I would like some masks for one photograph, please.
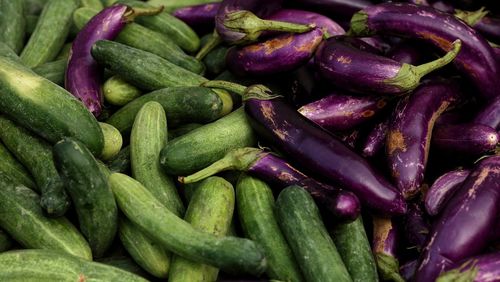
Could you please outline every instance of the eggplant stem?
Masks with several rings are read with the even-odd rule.
[[[164,10],[164,6],[158,6],[160,7],[142,8],[137,8],[137,7],[126,9],[128,10],[124,13],[123,17],[126,22],[130,22],[134,21],[136,17],[143,16],[151,16],[156,15],[160,13]]]
[[[220,80],[211,80],[213,81],[208,81],[201,84],[202,87],[217,88],[222,89],[233,92],[239,95],[243,96],[247,87],[242,85],[226,81]]]
[[[221,38],[218,34],[216,30],[214,30],[212,36],[208,42],[202,47],[196,55],[195,58],[200,61],[204,59],[203,58],[215,48],[221,44],[222,43],[222,39]]]
[[[274,95],[271,90],[267,87],[263,85],[259,84],[253,85],[247,87],[242,85],[231,82],[219,80],[211,80],[213,81],[208,81],[201,84],[200,86],[204,87],[217,88],[222,89],[233,92],[241,96],[244,101],[251,99],[268,100],[274,99],[282,96],[279,95]]]
[[[460,51],[461,49],[462,44],[461,40],[456,39],[452,44],[452,48],[447,54],[440,58],[428,63],[423,64],[418,66],[414,66],[415,72],[418,76],[420,78],[428,74],[433,71],[438,69],[448,64],[453,61]]]

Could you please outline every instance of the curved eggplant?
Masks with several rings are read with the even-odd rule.
[[[399,236],[397,228],[392,219],[377,217],[373,217],[373,251],[377,265],[378,270],[383,280],[389,280],[397,282],[405,282],[399,273],[399,262],[396,254],[399,241]]]
[[[209,3],[190,6],[179,8],[172,12],[172,15],[178,18],[183,21],[187,24],[192,28],[197,29],[210,30],[214,28],[215,22],[215,17],[220,6],[220,2],[215,2],[213,3]]]
[[[322,28],[326,37],[345,34],[345,30],[337,23],[330,18],[320,14],[313,12],[303,10],[289,9],[282,9],[277,12],[266,18],[267,20],[282,21],[300,24],[315,24],[316,27]]]
[[[478,115],[474,118],[474,122],[480,124],[486,125],[491,127],[497,130],[500,130],[500,96],[499,96],[485,105],[480,111]],[[500,60],[499,63],[500,65]]]
[[[488,39],[496,42],[500,42],[500,19],[492,17],[486,16],[489,12],[484,10],[484,7],[483,7],[477,11],[471,11],[455,10],[455,16],[463,20]]]
[[[486,282],[497,281],[500,276],[500,252],[496,252],[498,253],[493,253],[469,258],[465,261],[457,264],[455,268],[439,276],[437,282],[467,281],[474,282]]]
[[[431,140],[433,149],[445,154],[458,154],[462,156],[474,157],[478,157],[494,150],[499,142],[499,137],[495,129],[485,125],[472,123],[468,123],[464,124],[452,124],[436,126]]]
[[[373,4],[368,0],[292,0],[291,3],[307,9],[313,9],[329,15],[332,15],[347,19],[351,18],[353,14]]]
[[[460,170],[451,171],[444,174],[434,181],[434,182],[425,195],[424,202],[426,211],[429,215],[434,216],[438,215],[443,209],[446,204],[453,195],[460,187],[470,173],[470,170],[458,169]]]
[[[365,157],[373,157],[384,148],[387,134],[389,126],[389,119],[385,119],[385,120],[376,124],[373,128],[368,135],[362,148],[362,155]]]
[[[422,59],[423,55],[421,51],[418,46],[415,46],[415,42],[403,42],[403,43],[396,45],[392,48],[391,48],[387,54],[387,58],[388,57],[398,62],[403,63],[414,65],[420,63]]]

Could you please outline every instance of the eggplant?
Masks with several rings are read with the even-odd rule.
[[[225,170],[234,170],[243,171],[262,179],[267,183],[274,187],[278,187],[280,190],[292,185],[299,185],[309,192],[319,205],[327,208],[336,218],[348,221],[352,221],[358,217],[360,212],[360,204],[358,198],[351,192],[346,191],[333,186],[327,185],[307,176],[298,170],[281,158],[269,152],[254,148],[241,148],[230,151],[223,158],[209,166],[189,176],[178,178],[179,182],[186,184],[200,181],[210,176]]]
[[[413,65],[420,63],[422,59],[422,54],[420,46],[415,46],[416,42],[403,42],[403,43],[396,45],[392,48],[391,48],[386,56],[397,62]]]
[[[495,129],[486,125],[471,123],[464,124],[452,124],[436,126],[432,136],[431,145],[433,150],[439,151],[441,154],[448,155],[457,155],[469,157],[478,157],[494,150],[499,142],[499,137]]]
[[[172,12],[172,15],[183,21],[187,24],[192,28],[196,30],[210,30],[214,28],[215,24],[215,17],[219,8],[220,4],[218,1],[213,3],[209,3],[190,6],[184,7],[179,8]]]
[[[485,105],[484,106],[479,112],[477,116],[474,119],[474,123],[476,123],[489,126],[497,130],[497,131],[500,130],[500,96],[499,96]],[[500,60],[499,63],[500,65]]]
[[[334,18],[338,17],[347,19],[352,17],[353,14],[360,10],[373,4],[368,0],[294,0],[289,2],[294,5],[308,9],[312,9],[326,14],[335,16]]]
[[[420,253],[425,245],[429,233],[430,225],[426,219],[424,210],[422,206],[419,202],[414,202],[409,204],[408,205],[408,211],[404,217],[404,233],[407,244],[409,244],[408,248],[415,249]]]
[[[389,280],[397,282],[404,282],[404,280],[399,273],[399,262],[396,254],[399,241],[399,236],[397,228],[392,219],[380,217],[373,217],[373,244],[372,250],[374,254],[378,270],[383,280]]]
[[[444,56],[434,61],[418,66],[401,63],[385,57],[360,50],[353,46],[341,36],[335,36],[325,41],[319,46],[314,58],[317,69],[322,76],[330,82],[341,88],[354,92],[390,95],[399,95],[404,94],[416,88],[419,84],[422,77],[427,74],[435,70],[444,66],[452,61],[461,49],[461,41],[456,41],[453,45],[453,49]]]
[[[416,271],[416,269],[418,265],[418,260],[412,260],[405,263],[401,266],[400,267],[399,272],[404,281],[412,281]]]
[[[500,86],[500,70],[495,58],[493,49],[485,39],[472,28],[462,21],[453,16],[430,7],[404,3],[383,3],[368,7],[354,15],[351,21],[351,27],[347,34],[358,36],[369,36],[375,34],[386,34],[424,40],[434,45],[443,51],[448,52],[453,49],[453,44],[458,38],[462,43],[462,49],[455,58],[454,63],[476,86],[482,98],[489,100],[498,96],[498,90]]]
[[[496,223],[500,208],[500,156],[493,156],[481,160],[475,167],[456,193],[452,197],[433,227],[426,246],[420,258],[415,280],[416,282],[433,281],[438,277],[440,273],[449,269],[462,260],[478,254],[487,246]]]
[[[432,5],[431,6],[436,9],[443,12],[447,13],[452,14],[454,13],[455,9],[451,3],[446,1],[439,0],[437,1],[433,1]]]
[[[210,81],[203,84],[207,87],[226,89],[244,96],[244,105],[250,124],[257,134],[277,148],[293,161],[291,165],[296,164],[299,169],[303,168],[305,173],[313,176],[318,176],[320,181],[325,180],[326,183],[340,186],[355,193],[358,198],[371,209],[380,214],[389,215],[405,214],[406,204],[401,194],[379,173],[374,170],[368,162],[333,136],[316,125],[300,114],[282,99],[272,94],[268,88],[262,85],[254,85],[247,88],[243,86],[223,81]]]
[[[310,120],[329,131],[335,132],[336,131],[350,130],[376,117],[385,108],[388,103],[388,98],[377,96],[359,96],[347,95],[339,91],[334,91],[331,95],[314,102],[304,105],[297,111]]]
[[[418,192],[423,181],[426,167],[434,123],[441,113],[460,98],[459,89],[455,84],[450,81],[446,81],[434,80],[423,83],[410,95],[405,97],[399,101],[394,112],[389,128],[386,141],[386,153],[392,176],[397,187],[406,199],[413,196]]]
[[[360,138],[362,134],[361,130],[357,129],[355,129],[350,131],[344,132],[331,132],[333,135],[345,145],[350,148],[354,150],[358,149],[357,148],[357,144],[359,143]]]
[[[480,33],[486,38],[495,42],[500,42],[500,19],[487,16],[488,12],[483,7],[476,11],[455,10],[455,16],[460,19],[461,19]]]
[[[436,282],[450,282],[454,281],[487,282],[498,281],[500,278],[500,251],[495,253],[492,253],[469,258],[461,263],[458,263],[456,267],[449,271],[440,275]]]
[[[389,126],[389,119],[386,119],[377,123],[370,132],[367,137],[363,145],[362,150],[362,155],[365,157],[373,157],[384,148],[387,134]]]
[[[470,170],[462,169],[451,171],[444,174],[435,180],[425,195],[424,202],[426,211],[429,215],[434,216],[438,215],[443,209],[446,204],[453,195],[461,186],[470,173]]]
[[[101,87],[103,70],[91,56],[91,48],[94,43],[99,40],[113,40],[125,26],[129,22],[139,15],[151,15],[161,12],[162,8],[149,10],[141,9],[134,9],[127,6],[119,4],[106,8],[93,17],[80,31],[74,40],[71,49],[65,74],[65,88],[83,103],[96,117],[100,115],[102,110],[103,97]]]

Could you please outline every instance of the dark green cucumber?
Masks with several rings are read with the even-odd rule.
[[[141,91],[134,86],[128,83],[118,76],[113,76],[106,80],[103,86],[103,91],[104,97],[108,103],[113,105],[122,106],[126,104],[135,99],[141,95]]]
[[[135,21],[151,29],[164,34],[184,50],[191,53],[196,52],[200,46],[200,39],[198,36],[187,24],[165,11],[161,13],[153,16],[142,17],[138,17]],[[124,3],[132,7],[143,8],[150,8],[154,6],[147,3],[135,0],[120,0],[119,3]]]
[[[148,280],[151,276],[146,272],[136,263],[130,258],[127,256],[122,256],[124,255],[120,256],[113,256],[99,259],[95,260],[97,262],[118,268],[125,271],[138,275]]]
[[[191,131],[200,127],[204,125],[200,124],[194,123],[188,123],[190,124],[185,124],[178,127],[174,129],[169,130],[168,139],[168,140],[172,140],[176,138],[186,134]]]
[[[53,60],[60,51],[68,35],[72,20],[73,11],[78,7],[76,0],[50,0],[44,7],[33,32],[21,53],[20,57],[26,66],[32,68],[42,64]]]
[[[83,142],[94,154],[98,154],[102,151],[103,143],[103,137],[102,132],[95,118],[80,101],[64,89],[48,80],[35,74],[29,69],[7,58],[0,56],[0,112],[5,114],[23,126],[41,136],[53,144],[65,137],[73,137]]]
[[[361,216],[351,223],[341,223],[332,228],[330,232],[334,242],[351,277],[354,282],[363,282],[378,281],[378,275],[376,265],[366,233],[363,224]]]
[[[34,68],[33,67],[33,71],[39,75],[61,86],[64,86],[65,74],[66,69],[67,65],[67,59],[60,59],[55,61],[45,63]]]
[[[164,6],[166,11],[171,12],[178,8],[183,7],[201,4],[216,2],[220,2],[222,0],[148,0],[148,3],[155,6]]]
[[[290,186],[281,191],[276,202],[276,212],[281,229],[287,240],[301,269],[306,281],[312,281],[325,282],[329,281],[340,282],[352,280],[337,250],[324,225],[317,207],[313,199],[307,191],[298,186]]]
[[[21,0],[0,0],[0,42],[4,43],[14,50],[17,55],[21,51],[24,45],[25,27],[26,24],[24,14],[24,5],[25,3]]]
[[[226,54],[229,48],[222,44],[216,47],[209,52],[203,59],[203,63],[205,64],[206,70],[207,73],[212,76],[216,76],[222,73],[226,68],[226,62],[225,60]],[[202,46],[207,43],[213,36],[213,34],[208,34],[201,39]]]
[[[180,217],[184,216],[185,209],[174,182],[171,178],[163,173],[159,161],[159,156],[160,152],[167,142],[167,121],[164,109],[161,104],[152,101],[147,103],[140,109],[135,118],[130,138],[130,154],[132,174],[134,178],[150,191],[156,199],[175,214]]]
[[[164,169],[168,174],[180,176],[188,175],[206,167],[216,161],[220,159],[229,151],[236,148],[249,147],[256,145],[256,138],[242,107],[228,115],[216,121],[194,130],[168,143],[161,152],[160,157],[160,162]]]
[[[0,254],[0,265],[2,265],[2,270],[0,273],[0,281],[21,281],[25,282],[48,281],[110,281],[133,282],[146,282],[149,281],[139,276],[112,266],[100,263],[88,261],[69,255],[60,252],[49,250],[18,250]]]
[[[21,184],[33,190],[38,190],[38,188],[34,182],[30,174],[26,170],[21,163],[19,163],[3,144],[0,141],[0,174],[12,180],[13,182]]]
[[[10,249],[14,242],[13,241],[11,237],[1,229],[0,230],[0,253],[4,252]]]
[[[2,42],[0,42],[0,56],[7,58],[16,62],[20,64],[22,64],[19,57],[9,46]]]
[[[91,249],[85,239],[79,232],[65,217],[53,218],[47,218],[40,207],[39,202],[39,197],[35,192],[28,188],[9,181],[0,177],[0,215],[0,228],[4,229],[15,240],[25,248],[59,250],[88,260],[92,259]],[[4,266],[0,272],[0,277],[5,270]]]
[[[24,6],[24,14],[27,15],[39,15],[45,5],[49,0],[21,0],[25,3]]]
[[[266,259],[260,246],[251,240],[233,237],[220,237],[195,229],[187,222],[178,217],[161,204],[147,189],[134,179],[123,174],[115,173],[108,178],[119,207],[130,220],[141,228],[152,238],[177,255],[205,264],[209,264],[231,273],[245,273],[257,275],[261,274],[266,268]]]
[[[215,120],[225,115],[231,111],[232,103],[229,97],[221,95],[207,88],[199,87],[174,87],[158,90],[144,95],[135,99],[124,106],[111,116],[106,122],[114,126],[123,134],[130,132],[136,115],[142,106],[146,103],[152,101],[160,103],[163,107],[165,111],[169,125],[174,127],[181,124],[192,123],[207,123]]]
[[[81,232],[87,239],[91,248],[94,257],[101,257],[111,244],[115,236],[117,229],[117,218],[118,210],[112,193],[107,182],[107,176],[102,173],[96,160],[87,148],[80,142],[70,138],[65,138],[53,147],[54,158],[56,162],[58,170],[66,185],[66,189],[71,197],[77,213]]]
[[[64,189],[64,184],[57,172],[52,154],[52,149],[50,145],[35,136],[30,132],[6,118],[5,116],[0,116],[0,138],[3,143],[30,172],[41,192],[41,200],[40,204],[49,216],[57,217],[63,215],[69,207],[69,198]]]
[[[236,186],[237,207],[241,226],[246,237],[256,241],[264,247],[268,263],[268,267],[266,272],[269,278],[284,281],[303,281],[299,267],[287,242],[279,227],[277,219],[274,212],[275,202],[273,194],[270,188],[265,182],[253,177],[242,175]]]
[[[98,122],[102,130],[104,138],[104,145],[103,149],[99,158],[102,160],[106,161],[114,158],[120,151],[123,143],[123,139],[118,129],[111,125],[103,122]]]
[[[80,6],[92,9],[98,11],[102,10],[104,7],[103,2],[102,4],[101,0],[79,0],[80,2]]]
[[[204,180],[197,188],[190,201],[184,219],[188,222],[196,229],[219,236],[225,236],[231,223],[234,209],[235,199],[233,186],[221,177],[211,177]],[[178,256],[174,256],[169,276],[169,282],[216,281],[218,275],[219,269],[212,266],[195,262],[189,260]]]
[[[111,160],[107,163],[107,165],[110,171],[113,172],[127,173],[131,170],[130,167],[130,146],[127,146],[122,148],[118,154]]]

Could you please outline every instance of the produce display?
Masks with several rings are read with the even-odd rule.
[[[45,0],[0,0],[0,281],[151,281],[206,282],[214,281],[361,282],[390,281],[399,282],[500,282],[500,8],[491,0]]]

